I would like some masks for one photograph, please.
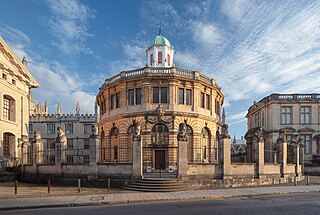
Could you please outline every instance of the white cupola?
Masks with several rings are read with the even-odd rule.
[[[146,65],[149,67],[173,67],[174,65],[173,61],[174,55],[174,47],[170,44],[169,40],[162,35],[161,30],[162,29],[159,29],[159,33],[154,39],[151,43],[146,51],[147,60]]]

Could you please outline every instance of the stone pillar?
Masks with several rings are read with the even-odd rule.
[[[96,165],[100,158],[99,157],[100,138],[98,135],[91,135],[90,138],[90,148],[89,152],[90,156],[90,165]]]
[[[133,170],[132,178],[133,180],[137,180],[142,178],[143,167],[142,154],[142,141],[139,139],[134,139],[132,144],[133,152],[133,158],[132,162]]]
[[[188,164],[187,147],[187,141],[181,141],[181,139],[178,143],[178,177],[179,179],[183,179],[187,177]]]
[[[231,160],[231,151],[230,138],[224,138],[220,141],[222,141],[223,151],[223,179],[232,179],[232,173],[230,172]]]
[[[296,176],[300,177],[302,174],[302,172],[300,164],[300,147],[301,146],[297,145],[296,150]]]
[[[282,169],[281,167],[282,171],[280,172],[282,172],[282,176],[285,177],[286,177],[287,169],[286,171],[287,163],[287,144],[288,143],[284,142],[282,144],[282,154],[281,152],[282,156],[281,155],[282,159]]]
[[[261,139],[258,143],[258,148],[257,152],[258,156],[258,172],[259,178],[263,178],[265,177],[264,172],[264,141],[262,140]]]

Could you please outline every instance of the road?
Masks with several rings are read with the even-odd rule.
[[[97,215],[114,214],[119,215],[126,214],[131,215],[135,214],[140,215],[145,215],[150,214],[154,215],[161,214],[183,215],[208,214],[221,214],[225,215],[230,214],[253,214],[257,215],[272,214],[288,214],[292,215],[297,214],[320,214],[320,193],[307,193],[305,194],[277,195],[271,196],[264,196],[248,198],[218,199],[190,201],[162,202],[138,204],[101,206],[76,207],[66,208],[50,208],[26,210],[2,211],[0,214],[15,215],[30,215],[39,214],[52,215],[57,214],[69,215],[92,214]]]

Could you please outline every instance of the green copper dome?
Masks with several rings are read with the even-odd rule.
[[[154,39],[149,46],[148,49],[156,45],[157,46],[167,45],[168,47],[173,48],[173,46],[171,46],[171,44],[168,39],[161,34],[161,32],[159,32],[159,33]]]

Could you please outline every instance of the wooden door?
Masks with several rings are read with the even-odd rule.
[[[155,150],[155,169],[158,170],[165,170],[165,150]]]

